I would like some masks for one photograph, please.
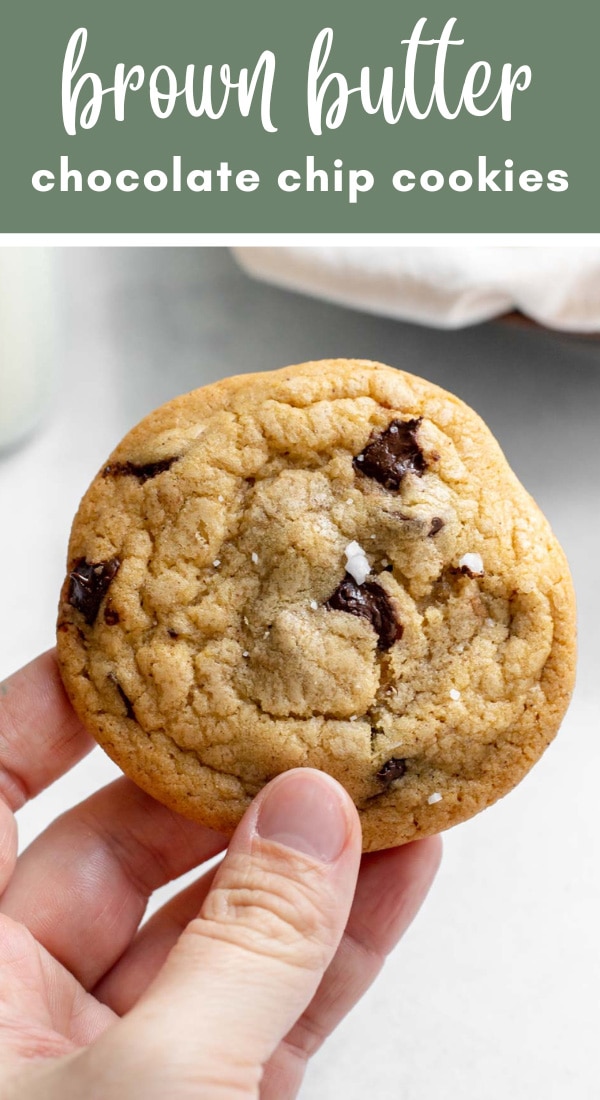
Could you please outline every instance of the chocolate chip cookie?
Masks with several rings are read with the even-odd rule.
[[[175,809],[222,832],[231,832],[253,797],[272,776],[299,765],[325,769],[346,787],[360,810],[366,851],[391,846],[447,828],[481,810],[509,791],[537,760],[558,729],[572,689],[575,657],[574,599],[566,560],[541,513],[512,473],[488,428],[461,400],[423,380],[380,364],[339,359],[230,378],[172,401],[131,430],[93,482],[74,521],[59,615],[58,654],[65,685],[83,722],[122,769],[147,791]]]

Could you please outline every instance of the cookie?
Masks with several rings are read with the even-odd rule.
[[[281,771],[302,765],[324,769],[345,785],[361,815],[365,851],[388,847],[448,828],[482,810],[512,788],[539,757],[559,728],[573,685],[575,654],[574,598],[566,560],[545,519],[509,468],[497,443],[477,415],[454,396],[415,376],[375,363],[338,359],[230,378],[176,399],[150,415],[126,436],[91,485],[74,520],[59,614],[58,657],[67,692],[84,724],[121,768],[145,790],[183,814],[229,834],[261,786]]]

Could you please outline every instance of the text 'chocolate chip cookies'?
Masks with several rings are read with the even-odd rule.
[[[229,833],[261,786],[282,770],[304,765],[322,768],[345,785],[361,813],[365,850],[383,848],[447,828],[488,806],[520,781],[556,733],[572,690],[575,658],[574,600],[566,561],[544,518],[508,467],[488,428],[462,401],[423,380],[379,364],[338,359],[231,378],[176,399],[148,417],[124,439],[86,493],[73,526],[59,616],[58,651],[64,682],[80,718],[115,761],[143,788],[181,813]]]

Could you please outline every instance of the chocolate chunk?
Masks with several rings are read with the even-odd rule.
[[[428,537],[432,537],[436,535],[445,525],[443,520],[439,517],[432,517],[430,529],[428,533]]]
[[[69,583],[67,600],[70,605],[82,614],[86,622],[90,627],[94,624],[103,599],[121,564],[119,559],[115,558],[105,562],[93,563],[88,562],[84,557],[76,561],[72,570],[69,574]]]
[[[127,718],[135,720],[136,717],[132,703],[114,674],[109,672],[108,679],[114,685],[125,707]]]
[[[355,470],[378,481],[386,488],[392,490],[398,489],[404,476],[410,471],[421,477],[426,468],[426,462],[417,441],[417,431],[422,418],[406,420],[393,420],[386,430],[371,441],[360,455],[352,459]]]
[[[129,461],[122,463],[115,463],[107,465],[101,473],[104,478],[110,477],[133,476],[137,478],[142,484],[158,475],[167,471],[174,463],[178,461],[180,456],[174,456],[161,460],[145,464],[136,464]]]
[[[120,621],[120,616],[117,610],[112,607],[110,600],[108,600],[104,611],[104,620],[106,624],[110,626],[117,625]]]
[[[325,605],[328,609],[343,611],[366,619],[374,629],[378,637],[378,649],[387,650],[403,635],[403,626],[396,619],[391,601],[381,586],[374,582],[366,582],[359,586],[350,575],[347,573]]]
[[[376,741],[379,736],[383,735],[385,731],[380,727],[372,726],[370,731],[371,749],[375,746]]]
[[[386,761],[378,772],[376,777],[385,787],[389,787],[392,782],[403,777],[407,769],[407,762],[403,759],[393,757]]]

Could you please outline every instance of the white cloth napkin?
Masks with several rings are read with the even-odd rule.
[[[441,328],[455,328],[480,322],[517,309],[540,324],[553,328],[590,333],[600,331],[600,248],[576,246],[473,246],[375,247],[368,246],[296,247],[240,247],[233,250],[239,262],[249,274],[284,287],[375,313]]]

